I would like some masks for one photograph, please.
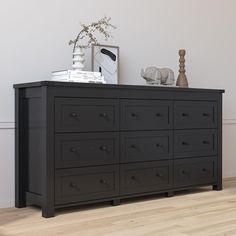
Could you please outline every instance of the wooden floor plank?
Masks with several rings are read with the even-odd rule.
[[[166,236],[202,236],[236,236],[236,179],[224,180],[224,191],[213,191],[209,188],[201,188],[190,191],[184,191],[178,192],[173,198],[166,198],[161,195],[122,201],[121,206],[112,207],[105,203],[75,208],[66,209],[58,211],[55,218],[46,219],[42,218],[40,209],[32,207],[20,209],[11,208],[5,209],[0,209],[0,236],[81,236]]]

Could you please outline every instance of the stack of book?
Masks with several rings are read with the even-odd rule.
[[[106,82],[100,72],[83,71],[69,70],[64,70],[62,71],[58,71],[52,72],[52,75],[51,80],[56,81],[67,82],[71,82],[88,83],[96,83],[105,84]]]

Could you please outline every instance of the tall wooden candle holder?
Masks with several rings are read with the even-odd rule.
[[[182,50],[179,50],[179,54],[180,58],[179,63],[180,61],[179,68],[180,68],[179,71],[178,80],[177,78],[176,86],[183,87],[188,87],[188,83],[187,78],[185,72],[186,72],[185,67],[185,59],[186,51],[184,49],[180,49]]]

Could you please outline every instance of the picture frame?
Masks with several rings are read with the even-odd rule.
[[[102,76],[104,76],[104,78],[107,84],[118,84],[119,82],[119,46],[105,45],[97,44],[99,45],[92,45],[92,71],[99,72],[101,72]]]

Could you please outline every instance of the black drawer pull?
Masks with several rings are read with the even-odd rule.
[[[101,184],[107,185],[108,184],[106,180],[102,179],[100,181]]]
[[[209,117],[211,115],[208,113],[203,113],[202,115],[205,117]]]
[[[132,143],[131,148],[136,149],[137,149],[137,146],[133,144]]]
[[[162,114],[158,113],[156,113],[156,117],[162,117]]]
[[[210,142],[208,141],[204,141],[201,143],[206,144],[210,144]]]
[[[130,115],[133,117],[138,117],[140,115],[133,113]]]
[[[107,152],[108,150],[109,149],[105,146],[101,146],[100,149],[100,150],[105,151]]]
[[[161,178],[163,177],[163,175],[158,173],[157,172],[156,177]]]
[[[190,115],[187,113],[182,113],[182,117],[188,117]]]
[[[156,147],[160,148],[158,147],[163,147],[163,145],[159,143],[158,144],[157,142]]]
[[[187,175],[187,172],[184,170],[182,170],[182,174]]]
[[[139,179],[134,176],[131,176],[131,179],[138,183],[140,182]]]
[[[78,151],[78,149],[74,147],[73,146],[70,150],[70,152],[75,153],[79,152]]]
[[[184,146],[188,146],[189,144],[186,142],[182,142],[183,147]]]
[[[74,112],[69,115],[73,118],[79,118],[79,114],[78,113],[74,113]]]
[[[70,187],[78,191],[79,191],[79,189],[77,185],[77,184],[71,182],[69,185]]]
[[[74,183],[70,183],[70,185],[69,186],[73,188],[76,188],[78,186]]]
[[[202,169],[203,172],[207,172],[207,169],[205,168]]]
[[[108,114],[104,112],[105,113],[101,113],[100,116],[100,117],[105,118],[109,117],[108,116]]]

